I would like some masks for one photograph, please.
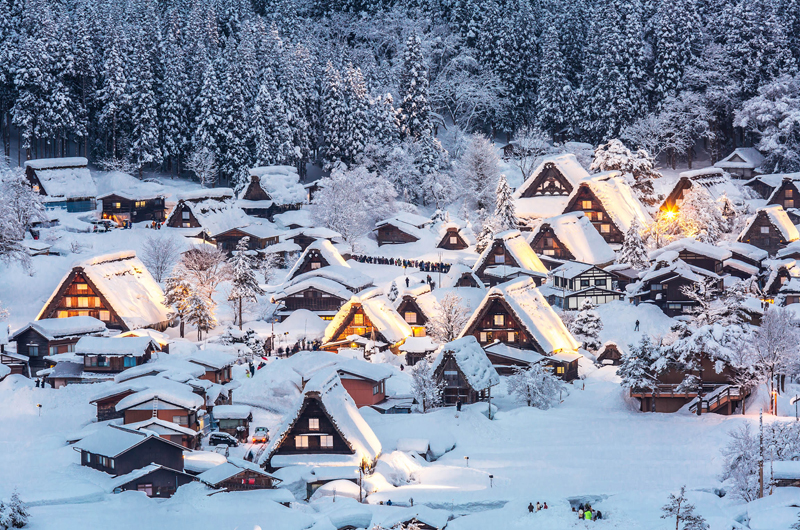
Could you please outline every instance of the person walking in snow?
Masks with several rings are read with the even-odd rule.
[[[545,502],[543,506],[543,509],[546,509],[544,510],[548,509],[547,503]]]
[[[409,277],[406,277],[405,279],[405,283],[407,288],[409,287],[410,281]]]
[[[635,323],[635,327],[634,331],[639,331],[640,325],[639,319],[638,321],[637,319]]]
[[[542,508],[542,507],[541,503],[537,501],[536,508],[536,510],[537,512],[541,510]]]
[[[578,516],[579,520],[583,520],[584,518],[584,511],[582,507],[578,509]]]
[[[392,502],[390,498],[385,505],[392,506],[393,503]]]
[[[592,512],[591,507],[584,512],[584,519],[587,520],[591,521],[592,519]]]
[[[456,404],[456,411],[461,413],[462,403],[460,399],[460,398],[458,398]]]
[[[532,503],[529,503],[528,509],[529,513],[533,513],[534,509],[534,507]]]

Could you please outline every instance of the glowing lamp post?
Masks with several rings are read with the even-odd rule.
[[[469,458],[468,456],[464,456],[465,461],[466,463],[466,467],[469,467]]]
[[[38,416],[41,417],[41,413],[42,405],[38,403],[37,402],[36,406],[38,410]]]

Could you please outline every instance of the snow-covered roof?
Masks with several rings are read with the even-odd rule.
[[[485,286],[475,273],[473,269],[463,264],[458,263],[451,266],[447,274],[442,277],[441,288],[448,288],[455,287],[459,280],[465,275],[471,276],[478,286],[482,288]]]
[[[744,204],[744,199],[740,190],[733,181],[728,173],[721,168],[711,167],[687,171],[678,174],[681,179],[688,179],[690,182],[699,184],[706,188],[710,195],[715,201],[720,199],[724,196],[731,200],[734,204],[739,205]]]
[[[526,240],[521,234],[519,230],[507,230],[494,235],[495,241],[500,240],[505,248],[510,254],[522,270],[543,274],[547,274],[547,269]],[[473,271],[478,271],[487,261],[492,254],[493,245],[489,245],[483,252],[476,263],[473,267]]]
[[[329,266],[336,266],[350,268],[339,252],[328,239],[317,239],[309,245],[297,261],[287,275],[288,278],[293,278],[304,264],[308,255],[313,252],[319,252],[322,258],[327,262]]]
[[[398,527],[402,524],[411,521],[416,521],[436,529],[443,529],[453,517],[452,513],[446,510],[440,509],[436,509],[423,505],[417,505],[412,507],[399,507],[396,509],[377,512],[373,515],[372,523],[369,528],[377,527],[389,529]]]
[[[325,227],[302,227],[293,229],[286,232],[282,235],[282,239],[290,239],[301,235],[317,239],[341,239],[342,235],[340,233]]]
[[[241,459],[234,459],[238,462],[235,464],[229,461],[225,463],[212,468],[198,475],[197,479],[213,487],[247,470],[253,473],[277,480],[274,476],[268,473],[255,464]]]
[[[715,260],[722,261],[731,258],[732,254],[730,250],[709,244],[697,241],[691,238],[684,238],[673,242],[659,249],[655,250],[650,253],[650,258],[655,260],[666,252],[673,251],[679,252],[685,251],[708,257]]]
[[[112,195],[115,195],[130,200],[146,200],[158,198],[164,198],[166,195],[163,186],[154,182],[150,182],[142,181],[126,173],[116,171],[112,171],[99,176],[97,180],[98,199],[104,199]]]
[[[115,407],[118,412],[140,406],[158,397],[160,406],[164,402],[163,408],[167,408],[167,404],[175,405],[190,410],[197,410],[205,405],[203,398],[193,392],[190,386],[161,377],[144,377],[136,382],[148,387],[120,400]]]
[[[594,267],[592,264],[574,261],[568,261],[550,271],[553,277],[572,279]]]
[[[407,338],[399,348],[400,351],[408,353],[422,353],[433,352],[438,348],[438,344],[433,341],[430,336],[416,337],[411,336]]]
[[[79,441],[73,446],[84,451],[109,457],[115,457],[127,451],[140,444],[151,437],[160,438],[150,433],[145,433],[132,429],[127,426],[121,426],[110,424],[95,431]],[[165,443],[177,445],[165,439],[160,439]]]
[[[767,251],[750,244],[736,241],[721,241],[717,244],[723,248],[730,250],[733,254],[738,254],[758,262],[768,258],[769,254]],[[782,250],[778,252],[778,257],[781,257],[781,253],[796,243],[792,243]],[[800,242],[795,249],[800,252]]]
[[[436,355],[433,364],[434,369],[439,367],[447,355],[452,355],[456,363],[472,389],[476,391],[481,391],[498,384],[500,380],[499,376],[475,337],[470,334],[443,345]]]
[[[643,283],[648,281],[661,278],[662,283],[666,281],[679,276],[693,282],[700,282],[705,277],[709,277],[719,279],[719,276],[712,272],[700,267],[693,266],[678,258],[678,253],[674,251],[672,253],[668,252],[661,255],[658,261],[642,274],[641,279]]]
[[[177,194],[179,205],[182,204],[189,209],[202,228],[209,234],[218,234],[234,228],[240,228],[250,225],[259,225],[263,220],[250,217],[236,203],[233,199],[233,191],[226,188],[216,188],[214,189],[205,189],[193,192]],[[170,214],[166,224],[170,224],[173,216],[181,215],[181,209],[176,206]]]
[[[638,222],[639,226],[649,226],[653,219],[641,203],[624,177],[618,171],[610,171],[594,175],[580,183],[587,185],[602,204],[616,226],[623,232],[627,232],[634,220]]]
[[[357,291],[373,285],[373,279],[370,277],[348,266],[332,265],[331,266],[323,267],[300,274],[291,280],[291,284],[293,284],[314,278],[322,278],[334,281],[345,286],[351,291]]]
[[[187,360],[190,362],[217,370],[233,365],[236,359],[233,355],[222,351],[210,349],[206,349],[204,350],[197,350],[190,355]]]
[[[247,405],[216,405],[213,410],[213,414],[216,419],[228,419],[245,420],[250,417],[251,417],[252,413],[251,407]]]
[[[176,433],[193,437],[198,435],[198,432],[170,421],[164,420],[157,417],[153,417],[139,422],[131,423],[125,425],[126,428],[141,431],[148,431],[153,432],[163,437],[164,436],[174,435]]]
[[[343,305],[329,324],[326,329],[323,342],[329,342],[334,338],[345,321],[354,305],[360,305],[366,315],[376,330],[392,343],[398,342],[413,334],[410,327],[394,308],[392,303],[379,288],[372,288],[357,295],[353,295],[348,302]]]
[[[535,219],[551,217],[559,215],[563,213],[571,197],[567,195],[545,195],[532,197],[520,198],[515,198],[515,210],[518,218],[527,219]]]
[[[24,163],[25,167],[31,167],[35,172],[36,176],[45,192],[49,197],[80,198],[92,198],[97,196],[97,189],[95,183],[87,166],[88,162],[86,158],[80,157],[72,157],[70,158],[60,158],[29,160]]]
[[[399,226],[406,225],[419,229],[421,229],[432,222],[430,218],[407,212],[401,212],[391,217],[377,222],[375,226],[379,227],[385,224],[392,224],[397,226],[397,222],[401,224]]]
[[[470,226],[463,222],[457,222],[452,220],[450,221],[438,223],[435,227],[438,234],[438,240],[441,241],[450,230],[456,230],[468,246],[473,246],[478,242]]]
[[[259,222],[252,222],[244,226],[236,226],[225,228],[220,232],[211,232],[210,236],[215,237],[233,229],[237,229],[251,237],[259,239],[265,239],[280,236],[282,232],[272,223],[266,220],[259,220]],[[248,220],[254,221],[253,217]]]
[[[572,184],[573,188],[577,186],[579,182],[590,176],[588,173],[581,165],[574,154],[568,153],[557,155],[544,157],[541,162],[531,174],[531,175],[514,193],[514,198],[519,199],[534,183],[546,167],[553,166]]]
[[[484,350],[489,353],[517,361],[532,364],[539,362],[547,358],[546,356],[542,355],[535,351],[531,350],[524,350],[512,347],[507,344],[500,341],[495,341],[495,342],[485,347]]]
[[[258,462],[262,466],[268,463],[273,467],[283,467],[294,464],[314,462],[318,464],[359,465],[363,458],[372,463],[380,456],[382,448],[379,440],[370,427],[360,414],[353,400],[344,388],[338,375],[334,370],[323,370],[307,382],[302,396],[297,400],[291,412],[285,416],[284,420],[278,428]],[[350,455],[273,455],[297,420],[302,410],[306,399],[317,399],[322,408],[354,454]]]
[[[95,355],[118,356],[126,356],[141,357],[145,355],[147,349],[151,346],[156,350],[160,349],[158,343],[149,337],[83,337],[76,343],[74,353],[77,355]]]
[[[771,471],[774,478],[780,480],[795,480],[800,479],[800,461],[791,460],[793,461],[773,461],[771,464]]]
[[[307,289],[312,288],[339,298],[344,300],[348,300],[352,296],[352,292],[343,285],[335,281],[319,277],[312,277],[301,281],[295,281],[283,288],[283,290],[274,296],[274,300],[281,300],[289,296],[303,291]]]
[[[743,238],[751,228],[761,212],[767,215],[771,223],[781,234],[785,241],[790,242],[800,239],[800,233],[790,219],[788,215],[781,205],[770,205],[760,209],[756,213],[747,223],[738,237]]]
[[[164,305],[164,292],[141,261],[133,251],[122,251],[115,253],[98,256],[78,264],[86,277],[97,289],[128,329],[147,327],[170,320],[168,307]],[[43,312],[58,293],[61,285],[71,273],[68,273],[50,297],[37,318],[41,317]]]
[[[302,227],[309,227],[315,225],[309,209],[305,208],[302,208],[297,210],[291,210],[278,214],[273,217],[274,222],[282,226],[287,228],[293,225],[296,225]]]
[[[341,379],[347,379],[350,375],[375,381],[381,381],[388,378],[392,375],[393,371],[389,365],[380,363],[374,363],[357,359],[349,359],[336,365],[336,369]]]
[[[760,167],[764,160],[764,156],[756,149],[751,147],[736,148],[736,149],[726,157],[714,164],[714,167],[726,169],[755,169]]]
[[[219,200],[232,199],[234,196],[234,191],[230,188],[203,188],[195,190],[178,193],[175,198],[179,201],[197,202],[209,199],[215,199]]]
[[[41,319],[30,323],[16,331],[9,339],[13,340],[19,335],[30,329],[34,330],[49,340],[93,333],[102,333],[107,331],[105,324],[99,320],[89,316],[73,316],[75,317]]]
[[[302,204],[307,198],[307,192],[303,186],[299,181],[299,175],[296,168],[292,166],[266,166],[251,168],[249,173],[251,177],[253,176],[258,177],[262,189],[267,192],[275,203],[281,205]]]
[[[494,300],[499,298],[504,300],[519,322],[531,336],[545,354],[550,354],[563,350],[570,351],[577,350],[580,344],[572,335],[559,317],[536,287],[535,282],[530,278],[524,278],[510,281],[496,286],[489,290],[478,308],[472,315],[459,336],[463,337],[482,313],[484,308]]]
[[[534,238],[544,225],[549,225],[560,242],[564,244],[577,261],[594,264],[605,264],[613,262],[616,257],[615,253],[585,215],[583,211],[579,212],[572,212],[544,220],[533,234]]]

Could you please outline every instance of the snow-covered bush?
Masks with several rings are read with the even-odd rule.
[[[617,373],[621,378],[623,387],[631,389],[641,389],[654,388],[657,383],[655,379],[653,366],[655,362],[662,358],[662,352],[660,347],[652,341],[649,335],[644,335],[638,345],[630,345],[626,352],[624,352]]]
[[[450,342],[456,339],[461,331],[467,323],[472,313],[468,305],[466,305],[460,296],[452,292],[446,294],[440,301],[435,304],[435,311],[429,319],[426,325],[427,334],[434,340],[442,344]]]
[[[540,364],[533,364],[528,369],[516,368],[514,372],[508,379],[507,384],[508,392],[517,402],[525,404],[530,407],[534,407],[546,410],[558,403],[565,388],[563,381],[557,377],[548,369]]]
[[[695,508],[687,499],[685,493],[685,486],[682,486],[678,495],[670,494],[668,503],[662,507],[662,514],[661,518],[676,522],[675,530],[707,530],[709,526],[701,515],[694,513]]]
[[[20,499],[18,494],[15,489],[10,498],[7,502],[0,501],[0,530],[5,530],[15,528],[23,528],[28,525],[29,513],[24,502]]]
[[[759,447],[758,433],[754,433],[748,423],[730,432],[730,439],[728,443],[721,451],[724,459],[721,480],[730,483],[731,495],[744,501],[749,502],[756,499],[758,494],[758,469]]]
[[[649,259],[647,250],[640,234],[641,228],[635,217],[626,233],[621,250],[617,253],[617,263],[627,265],[634,269],[643,270],[649,266]]]
[[[655,168],[653,158],[642,148],[633,154],[619,139],[612,139],[596,148],[590,171],[594,172],[613,171],[619,171],[629,176],[633,182],[633,188],[636,192],[639,199],[644,203],[650,205],[656,204],[661,198],[655,194],[652,181],[662,176]]]
[[[571,323],[570,330],[577,339],[583,343],[583,347],[590,351],[595,351],[600,348],[599,333],[603,328],[603,324],[590,299],[586,298],[583,303],[577,316]]]
[[[488,209],[493,206],[495,193],[500,176],[500,161],[493,143],[486,136],[474,135],[461,158],[457,161],[453,170],[454,180],[465,198],[472,208],[477,209],[483,208]]]
[[[432,362],[426,358],[418,361],[411,369],[412,382],[411,383],[411,390],[418,407],[424,412],[441,404],[444,385],[444,381],[437,381],[435,377]]]

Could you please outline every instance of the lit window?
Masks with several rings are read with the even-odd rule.
[[[565,370],[563,366],[560,366],[556,367],[556,373],[558,374],[562,374],[566,371]]]
[[[488,340],[488,336],[486,332],[480,332],[480,339],[479,339],[481,343],[486,343]]]
[[[590,200],[585,200],[583,201],[582,202],[582,209],[591,209],[592,207],[592,201]]]
[[[598,221],[602,221],[603,219],[603,213],[601,212],[596,212],[595,215],[595,219]]]
[[[494,325],[494,326],[499,327],[501,327],[505,325],[505,320],[504,315],[500,314],[501,315],[494,315],[493,319]]]
[[[516,342],[516,338],[517,334],[516,332],[508,332],[508,336],[507,339],[509,343],[513,343]]]
[[[61,310],[63,311],[58,311],[57,316],[57,318],[66,318],[68,317],[68,313],[69,312]]]
[[[319,419],[317,418],[309,418],[308,422],[309,426],[309,430],[316,431],[320,429]]]
[[[76,287],[79,292],[82,291],[88,291],[88,285],[85,283],[80,283],[76,284]]]
[[[110,321],[111,320],[110,316],[110,312],[106,310],[100,310],[98,316],[99,320],[106,322]]]
[[[551,249],[545,249],[543,252],[544,255],[549,256],[554,256],[555,254],[555,250]]]
[[[83,308],[88,308],[89,306],[89,297],[79,297],[78,300],[78,307]]]
[[[308,436],[298,435],[299,436],[295,436],[295,447],[298,449],[307,449],[308,447]]]
[[[121,209],[121,204],[120,202],[117,202],[113,203],[113,208],[119,210],[117,209]]]
[[[95,296],[96,297],[92,297],[92,303],[93,303],[92,307],[100,307],[101,304],[100,299],[99,297]]]
[[[73,307],[73,299],[69,297],[67,297],[64,299],[65,303],[65,307]]]
[[[458,238],[455,236],[450,236],[449,240],[451,245],[455,245],[458,244]]]
[[[404,314],[404,318],[407,323],[411,324],[415,324],[417,321],[417,314],[414,312],[405,312]]]
[[[794,197],[793,196],[793,190],[789,189],[788,188],[785,192],[785,197],[788,198]]]
[[[327,436],[321,436],[320,438],[320,442],[321,448],[328,449],[333,448],[333,436],[329,435],[325,435]]]
[[[141,208],[145,207],[145,201],[136,201],[135,206],[137,208]]]
[[[312,262],[311,265],[311,270],[316,270],[321,268],[321,263],[319,262]]]
[[[763,234],[768,234],[770,233],[770,229],[769,226],[761,226],[760,229],[760,233]]]
[[[792,200],[785,200],[784,203],[784,208],[793,208],[794,206],[794,201]]]
[[[360,313],[358,313],[354,315],[354,320],[353,318],[354,325],[359,326],[365,325],[364,324],[364,315]]]
[[[611,228],[610,224],[601,224],[601,233],[610,233],[611,229]]]

